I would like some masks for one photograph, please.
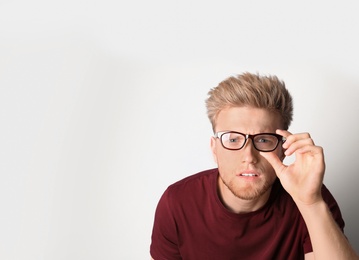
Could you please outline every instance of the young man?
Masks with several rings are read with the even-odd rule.
[[[322,147],[316,146],[308,133],[292,134],[287,131],[292,119],[292,99],[283,82],[274,76],[264,76],[246,73],[225,80],[209,92],[209,97],[206,102],[208,114],[215,134],[211,139],[211,149],[218,168],[205,171],[188,177],[168,187],[159,201],[155,216],[150,253],[154,260],[170,259],[221,259],[359,259],[343,233],[344,223],[338,206],[332,195],[322,183],[325,169]],[[294,163],[287,166],[282,163],[285,156],[295,155],[296,159]]]

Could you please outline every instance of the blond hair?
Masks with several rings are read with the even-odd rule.
[[[259,108],[263,108],[278,113],[281,117],[283,125],[283,129],[287,130],[289,127],[292,120],[293,110],[292,98],[283,81],[279,80],[276,76],[262,76],[258,74],[253,74],[248,72],[239,75],[230,77],[221,82],[218,86],[212,89],[208,93],[209,97],[206,101],[207,113],[213,129],[215,132],[216,119],[220,111],[225,108],[232,107],[240,107],[245,106]]]

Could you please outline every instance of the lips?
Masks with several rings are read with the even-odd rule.
[[[240,174],[240,176],[247,177],[257,177],[258,175],[259,174],[251,173],[244,173]]]
[[[255,170],[251,169],[248,169],[240,172],[239,173],[237,176],[244,177],[259,177],[260,175],[260,173]]]

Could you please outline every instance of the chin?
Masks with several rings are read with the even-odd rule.
[[[232,192],[236,197],[241,199],[244,200],[254,200],[258,199],[262,196],[268,191],[266,190],[252,190],[250,191],[241,191],[237,192],[233,191]]]
[[[225,182],[225,184],[229,189],[236,197],[241,199],[244,200],[254,200],[259,198],[266,194],[270,189],[273,183],[269,182],[265,182],[264,184],[258,185],[259,184],[251,185],[246,185],[246,187],[240,186],[241,187],[236,187],[230,183],[228,186]]]

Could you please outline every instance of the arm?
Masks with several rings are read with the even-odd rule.
[[[313,252],[305,254],[305,260],[314,260],[315,259],[314,256]]]
[[[310,206],[300,206],[300,211],[306,223],[312,243],[315,258],[320,259],[359,259],[351,247],[347,239],[342,232],[333,218],[329,209],[324,201],[322,201]]]
[[[303,217],[308,229],[312,244],[313,249],[313,253],[307,254],[305,259],[359,259],[355,252],[333,218],[331,213],[322,197],[321,188],[324,176],[325,168],[323,149],[315,145],[309,134],[299,134],[293,135],[287,131],[279,130],[276,132],[287,139],[283,146],[286,157],[295,154],[296,158],[295,162],[290,165],[284,165],[274,153],[261,153],[272,165],[283,186],[292,197]]]

